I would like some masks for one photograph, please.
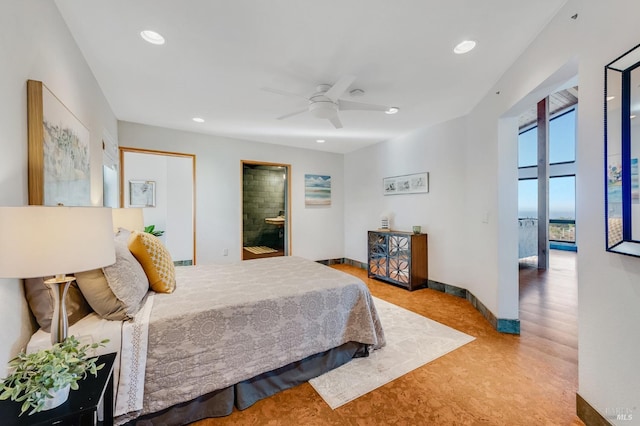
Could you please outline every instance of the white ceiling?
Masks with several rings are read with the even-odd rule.
[[[164,127],[340,153],[344,153],[462,115],[470,111],[567,0],[320,0],[55,0],[58,7],[118,119]],[[327,121],[305,113],[281,121],[275,118],[304,107],[307,101],[263,91],[264,86],[309,96],[320,83],[332,84],[345,74],[357,77],[351,87],[366,91],[354,101],[399,106],[400,113],[391,116],[377,111],[344,111],[339,114],[345,128],[336,129]],[[167,44],[157,47],[142,40],[138,34],[147,28],[163,34]],[[464,39],[477,40],[477,48],[466,55],[454,55],[452,48]],[[190,119],[197,116],[207,120],[200,125]],[[326,139],[326,144],[316,144],[315,139]]]

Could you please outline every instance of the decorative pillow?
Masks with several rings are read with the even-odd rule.
[[[115,296],[111,290],[101,268],[88,271],[80,272],[75,274],[79,286],[83,294],[95,312],[102,317],[109,320],[126,320],[128,317],[124,304],[118,299]]]
[[[133,317],[140,309],[141,303],[149,288],[149,283],[143,269],[127,248],[127,243],[129,236],[128,231],[120,232],[114,239],[116,254],[116,262],[112,265],[86,272],[76,273],[76,277],[79,285],[88,302],[101,317],[112,320],[124,320]]]
[[[175,289],[176,284],[175,275],[175,268],[169,252],[159,239],[151,234],[143,232],[133,231],[129,239],[128,247],[131,252],[140,263],[148,278],[152,290],[161,293],[172,293]]]
[[[123,230],[117,235],[114,241],[116,252],[116,263],[102,268],[110,288],[118,299],[124,303],[129,316],[133,316],[140,309],[142,301],[149,289],[149,282],[144,270],[140,264],[128,249],[128,242],[130,235],[129,231]]]
[[[55,289],[44,284],[45,278],[32,278],[24,280],[26,297],[31,310],[39,326],[46,332],[50,332],[51,323],[54,310],[54,305],[55,297],[54,295]],[[76,282],[72,282],[67,292],[66,305],[69,327],[93,311],[83,296]]]

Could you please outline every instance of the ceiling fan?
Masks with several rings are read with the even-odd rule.
[[[303,98],[309,103],[306,107],[284,115],[277,117],[278,121],[284,119],[307,112],[318,118],[327,119],[338,129],[343,127],[338,114],[339,111],[352,110],[382,111],[388,114],[393,114],[399,111],[398,107],[394,107],[357,102],[340,99],[351,85],[356,77],[349,75],[344,75],[333,85],[325,84],[321,84],[316,87],[316,91],[310,96],[306,96],[298,94],[270,88],[262,88],[262,90],[282,95]],[[360,89],[359,93],[363,93]]]

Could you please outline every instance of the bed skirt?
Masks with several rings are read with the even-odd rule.
[[[366,345],[355,342],[348,342],[340,346],[322,353],[316,354],[269,372],[261,374],[250,379],[222,389],[214,391],[190,401],[178,404],[156,413],[151,413],[130,421],[125,424],[138,426],[155,425],[183,425],[207,418],[228,416],[232,413],[234,406],[242,411],[262,399],[266,398],[280,391],[291,388],[347,363],[353,358],[369,356]]]

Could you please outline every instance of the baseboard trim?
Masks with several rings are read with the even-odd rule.
[[[591,426],[612,426],[612,424],[594,408],[583,398],[576,392],[576,414],[586,425]],[[618,415],[617,413],[612,415],[612,420],[616,420]],[[621,415],[625,415],[627,413],[621,413]]]
[[[498,318],[474,295],[466,289],[432,280],[428,280],[427,288],[465,299],[470,302],[496,330],[502,333],[520,335],[520,321],[517,319],[510,319]],[[367,264],[347,258],[333,259],[318,261],[318,262],[326,265],[339,264],[348,264],[362,269],[367,270]]]

